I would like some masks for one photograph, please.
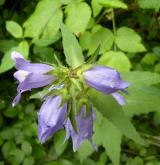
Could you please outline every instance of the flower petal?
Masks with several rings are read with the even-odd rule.
[[[21,82],[18,86],[17,90],[20,91],[24,91],[31,90],[33,88],[37,88],[42,87],[48,85],[54,81],[55,77],[51,75],[42,75],[30,73],[25,79],[25,80]]]
[[[16,64],[15,66],[17,70],[21,70],[35,73],[36,74],[43,74],[48,72],[54,69],[53,68],[53,67],[49,65],[45,64],[37,63],[33,63],[33,64],[23,58],[23,57],[20,53],[16,52],[12,52],[11,56],[13,60],[14,60]]]
[[[83,74],[85,79],[89,86],[90,86],[98,90],[107,94],[110,94],[115,92],[115,91],[124,89],[128,87],[129,85],[130,84],[122,80],[119,73],[115,70],[111,68],[102,66],[96,66],[91,69],[84,72]]]
[[[124,97],[120,94],[116,92],[114,93],[112,93],[112,95],[120,105],[123,105],[121,106],[125,105],[125,101]]]
[[[87,117],[86,114],[86,110],[84,106],[81,111],[76,117],[77,133],[74,131],[73,127],[69,118],[67,120],[65,124],[66,136],[65,141],[69,139],[70,135],[71,136],[73,145],[73,150],[74,152],[77,151],[80,146],[84,140],[88,139],[91,143],[95,149],[97,149],[93,143],[92,141],[93,131],[93,119],[95,116],[94,111],[91,112],[90,116]]]
[[[67,110],[67,103],[65,103],[61,106],[60,107],[62,99],[61,96],[54,96],[52,95],[44,102],[39,112],[38,113],[38,132],[39,140],[43,143],[52,135],[57,131],[63,127],[64,122]]]
[[[18,92],[17,96],[15,97],[12,103],[12,106],[15,107],[19,102],[21,98],[21,92]]]
[[[23,82],[30,73],[31,72],[20,70],[19,70],[14,73],[14,77],[20,82]]]

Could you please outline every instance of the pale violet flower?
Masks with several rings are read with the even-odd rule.
[[[95,149],[97,149],[95,145],[94,145],[92,140],[93,132],[93,121],[95,117],[95,112],[92,110],[90,115],[88,117],[86,114],[86,110],[85,106],[83,106],[80,112],[75,118],[76,121],[77,133],[74,129],[69,118],[66,120],[65,124],[66,136],[65,141],[66,141],[71,137],[73,145],[73,150],[74,152],[77,151],[80,146],[84,140],[88,139],[91,143]]]
[[[15,62],[15,66],[18,71],[17,70],[14,74],[14,76],[19,82],[19,84],[17,88],[17,95],[14,99],[12,105],[15,106],[20,100],[22,92],[24,92],[32,89],[33,88],[37,88],[45,86],[51,83],[52,83],[55,78],[53,75],[47,75],[46,73],[54,69],[53,68],[53,67],[49,65],[45,64],[37,63],[30,63],[29,61],[25,60],[23,56],[20,53],[16,52],[12,52],[11,57]]]
[[[84,78],[88,85],[93,88],[106,94],[112,94],[113,97],[117,100],[120,105],[124,105],[125,104],[125,100],[124,100],[123,96],[116,92],[120,91],[124,92],[126,88],[130,85],[128,82],[123,81],[119,73],[114,69],[108,67],[102,66],[94,66],[94,67],[84,72],[83,73]]]
[[[55,96],[51,95],[51,96],[47,98],[45,102],[43,104],[39,112],[38,113],[38,136],[41,143],[43,143],[52,135],[57,131],[62,128],[63,128],[64,123],[67,110],[67,103],[64,103],[62,106],[61,103],[62,100],[61,95],[57,96]]]

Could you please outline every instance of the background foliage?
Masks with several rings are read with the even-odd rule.
[[[20,0],[13,1],[9,0],[0,0],[0,54],[1,58],[0,71],[0,130],[0,165],[7,164],[11,164],[15,165],[19,164],[28,165],[36,164],[51,165],[70,165],[74,164],[91,165],[116,165],[120,164],[131,165],[160,165],[160,137],[159,133],[160,127],[160,36],[160,13],[159,15],[160,4],[160,0],[126,0],[122,1],[118,0]],[[37,112],[40,107],[40,101],[35,99],[37,95],[28,96],[31,94],[35,94],[37,90],[25,94],[20,104],[15,108],[11,108],[11,103],[16,91],[16,84],[13,78],[14,64],[10,57],[11,51],[16,50],[20,52],[27,58],[33,61],[69,65],[74,67],[81,63],[91,55],[92,55],[99,45],[101,45],[98,63],[107,66],[115,67],[121,73],[123,78],[132,84],[129,90],[129,94],[125,96],[127,103],[122,110],[110,97],[101,95],[97,98],[95,93],[91,93],[94,104],[97,109],[102,108],[101,113],[97,111],[97,117],[94,128],[94,142],[99,148],[98,152],[95,152],[87,141],[83,144],[78,152],[73,153],[70,141],[62,145],[65,134],[62,130],[59,132],[45,144],[41,145],[37,139]],[[138,132],[145,139],[145,145],[138,144],[143,143],[128,119],[127,116],[131,119]],[[68,28],[68,30],[61,25],[62,20]],[[136,143],[129,139],[133,139]]]

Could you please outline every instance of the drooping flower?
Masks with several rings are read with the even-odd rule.
[[[86,110],[85,105],[81,110],[79,114],[75,117],[76,121],[77,133],[74,129],[69,118],[68,117],[65,123],[66,136],[65,141],[66,141],[71,137],[73,145],[73,150],[74,152],[77,151],[80,146],[84,140],[88,139],[90,141],[94,148],[96,148],[96,147],[93,143],[92,139],[93,133],[93,121],[95,116],[95,112],[92,110],[90,115],[88,116],[86,116]]]
[[[14,76],[19,82],[19,84],[17,88],[17,95],[14,99],[12,105],[14,106],[20,101],[21,95],[24,92],[32,89],[33,88],[37,88],[45,86],[51,83],[52,83],[55,78],[53,75],[47,75],[47,71],[48,72],[54,69],[53,68],[53,67],[49,65],[45,64],[37,63],[30,63],[30,62],[25,60],[22,55],[17,52],[12,52],[11,58],[15,61],[15,66],[18,71],[17,70],[14,74]]]
[[[88,85],[96,89],[97,90],[102,92],[106,94],[112,94],[112,96],[120,103],[118,104],[124,105],[125,101],[124,102],[123,96],[116,92],[121,91],[125,91],[125,90],[130,84],[127,82],[123,81],[119,73],[114,69],[108,67],[102,66],[94,66],[94,67],[87,71],[83,72],[84,78]]]
[[[55,96],[51,95],[43,104],[39,112],[38,113],[38,136],[41,143],[43,143],[52,135],[57,131],[63,127],[65,118],[66,117],[67,107],[67,103],[64,103],[62,106],[61,103],[62,100],[61,95],[57,96]]]

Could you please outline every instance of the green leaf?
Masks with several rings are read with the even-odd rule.
[[[154,66],[154,71],[160,73],[160,62],[158,63]]]
[[[93,104],[100,113],[105,117],[126,136],[131,139],[140,144],[144,144],[144,142],[143,140],[136,131],[134,127],[130,121],[129,120],[129,119],[124,113],[121,106],[116,102],[112,96],[106,95],[100,92],[94,91],[96,90],[91,89],[89,93]]]
[[[7,21],[6,24],[6,28],[9,33],[16,38],[22,38],[23,36],[23,31],[20,25],[17,23],[13,21]]]
[[[33,99],[40,99],[44,97],[44,96],[48,94],[48,88],[46,89],[44,88],[43,90],[30,95],[30,97],[28,98]]]
[[[127,159],[126,165],[144,165],[143,159],[137,156],[137,157],[133,158],[129,157],[131,158]],[[151,164],[153,163],[150,164],[150,163],[150,162],[146,164],[148,165],[157,165],[155,163]]]
[[[65,5],[69,4],[72,0],[60,0],[61,4]]]
[[[0,136],[1,138],[5,140],[10,140],[14,138],[13,131],[11,130],[12,129],[6,128],[2,130],[1,129]]]
[[[85,140],[81,145],[77,152],[78,157],[81,163],[82,162],[86,159],[86,158],[92,154],[94,150],[92,144],[91,146],[90,142]]]
[[[112,8],[118,8],[127,9],[128,7],[125,3],[119,0],[99,0],[99,4],[105,7]]]
[[[14,63],[12,59],[11,58],[11,52],[16,50],[16,47],[13,48],[9,50],[9,51],[5,53],[2,59],[0,67],[0,73],[6,72],[7,71],[13,67],[14,65]]]
[[[62,22],[63,14],[62,10],[61,9],[57,9],[52,17],[49,21],[48,23],[45,27],[43,31],[40,36],[38,36],[33,39],[33,43],[34,43],[38,46],[39,46],[43,47],[51,44],[55,42],[59,39],[60,39],[61,35],[59,31],[60,23]]]
[[[70,31],[74,33],[78,36],[79,36],[79,34],[83,33],[87,27],[88,24],[91,17],[91,11],[90,7],[87,3],[83,2],[78,2],[74,1],[67,6],[65,11],[67,16],[65,20],[65,23],[67,27],[68,27]]]
[[[9,158],[10,162],[14,162],[16,164],[20,164],[23,160],[25,156],[24,152],[21,150],[17,148],[13,150],[10,152],[10,156],[12,157]]]
[[[12,106],[8,106],[6,110],[4,111],[4,115],[9,118],[13,118],[18,115],[18,113],[17,109],[13,108]]]
[[[160,8],[160,1],[158,0],[152,0],[152,2],[150,2],[147,0],[139,0],[138,3],[139,4],[141,8],[148,9],[155,9],[158,13],[158,11]]]
[[[45,151],[43,146],[39,144],[35,143],[32,144],[32,150],[33,148],[32,152],[32,156],[36,159],[45,159],[47,155]]]
[[[10,141],[9,141],[5,143],[4,143],[2,147],[2,152],[5,159],[6,157],[6,159],[10,156],[10,152],[16,148],[16,146],[14,142]]]
[[[77,67],[82,64],[83,64],[84,60],[83,53],[82,55],[82,50],[75,36],[68,30],[64,24],[61,24],[61,29],[63,41],[64,53],[66,58],[66,62],[72,67],[75,68],[73,67]]]
[[[24,40],[25,41],[20,42],[16,50],[24,56],[24,58],[26,58],[27,59],[29,55],[29,46],[28,42]]]
[[[142,72],[138,71],[135,71],[127,73],[122,73],[122,76],[125,81],[130,82],[131,85],[130,88],[136,88],[148,86],[153,85],[159,83],[160,83],[160,76],[159,74],[146,71]]]
[[[111,30],[103,27],[99,25],[95,25],[97,26],[94,26],[90,34],[88,31],[86,35],[86,33],[80,37],[80,43],[82,47],[82,48],[86,50],[86,49],[89,50],[89,54],[93,54],[99,45],[100,47],[100,54],[104,53],[108,50],[110,50],[113,44],[113,40],[114,40],[113,34]]]
[[[118,29],[116,33],[115,40],[116,45],[122,50],[124,51],[133,53],[138,52],[142,52],[146,50],[142,43],[141,42],[141,38],[133,29],[126,27],[122,27]]]
[[[6,52],[10,49],[17,46],[18,44],[18,42],[14,40],[0,40],[0,51],[4,53]]]
[[[106,51],[111,49],[113,42],[114,39],[113,34],[111,30],[103,27],[99,25],[97,25],[93,27],[92,31],[91,35],[92,34],[89,47],[89,54],[93,54],[97,48],[99,45],[100,47],[100,54],[106,52]]]
[[[34,12],[24,24],[25,32],[25,37],[30,37],[34,38],[33,42],[39,45],[47,45],[56,41],[58,36],[58,34],[60,23],[62,20],[62,12],[60,9],[61,4],[59,0],[43,0],[39,2]],[[41,39],[42,40],[42,44],[39,40],[37,39]],[[41,43],[38,43],[39,42]]]
[[[46,165],[73,165],[72,162],[69,161],[64,159],[59,159],[61,160],[53,161],[43,164]]]
[[[59,164],[62,165],[73,165],[70,161],[63,159],[59,161]]]
[[[91,32],[87,31],[85,31],[80,37],[80,44],[83,50],[88,50],[90,46],[91,42]]]
[[[141,62],[145,64],[152,65],[158,60],[158,57],[153,53],[149,52],[142,58]]]
[[[88,158],[84,160],[82,164],[83,165],[96,165],[97,163],[91,159],[89,158]]]
[[[133,71],[135,72],[123,73],[122,75],[123,79],[128,82],[130,82],[131,86],[129,88],[129,94],[127,95],[125,95],[126,104],[123,108],[125,113],[130,117],[134,115],[146,114],[150,112],[157,111],[160,109],[160,103],[159,101],[160,97],[159,93],[160,93],[159,89],[151,87],[148,87],[155,84],[160,83],[160,75],[156,73],[149,72],[145,72]]]
[[[93,16],[95,17],[101,12],[102,8],[103,7],[99,4],[99,0],[92,0],[91,3],[92,8],[93,12]]]
[[[26,157],[23,162],[23,165],[33,165],[35,161],[34,162],[34,158],[30,156],[31,157]]]
[[[106,153],[107,153],[114,164],[115,165],[119,165],[120,156],[121,144],[121,136],[122,136],[120,131],[110,122],[104,117],[101,114],[101,113],[96,112],[97,119],[96,120],[94,124],[94,132],[95,132],[93,140],[97,139],[99,141],[98,143],[102,145],[105,149]],[[103,131],[106,130],[108,131]]]
[[[15,143],[11,142],[13,141],[8,141],[10,142],[7,142],[3,145],[2,150],[3,155],[7,161],[8,161],[12,164],[13,162],[13,165],[16,164],[16,165],[21,163],[23,161],[24,157],[24,152],[18,148],[16,147]]]
[[[128,58],[123,52],[117,51],[110,51],[105,53],[101,56],[101,57],[98,62],[99,64],[115,68],[116,69],[120,72],[125,72],[130,70],[131,68],[131,64]]]
[[[54,135],[54,144],[55,154],[57,154],[57,156],[60,156],[65,150],[68,144],[68,142],[67,142],[64,144],[63,144],[65,137],[66,134],[64,130],[62,130],[58,132]]]
[[[160,111],[160,90],[156,88],[150,87],[141,87],[143,88],[133,89],[129,90],[129,95],[127,95],[125,96],[126,104],[123,108],[125,113],[129,116],[131,117],[135,115],[146,114],[150,112],[159,111]]]
[[[94,53],[90,56],[86,62],[86,63],[91,64],[95,63],[97,60],[99,54],[100,48],[100,46],[98,46]]]
[[[14,47],[10,49],[10,50],[5,53],[2,59],[0,67],[0,73],[6,72],[7,71],[13,67],[14,66],[14,62],[11,58],[11,54],[13,51],[17,51],[20,52],[26,59],[28,56],[29,50],[29,46],[27,42],[26,41],[22,41],[17,47]]]
[[[32,151],[32,147],[30,143],[26,141],[23,141],[22,145],[21,146],[22,151],[24,151],[25,155],[30,155]]]
[[[49,47],[40,47],[34,46],[34,49],[33,50],[36,57],[37,55],[38,60],[40,60],[44,62],[44,63],[47,62],[45,63],[57,64],[56,58],[54,52],[53,48]]]

